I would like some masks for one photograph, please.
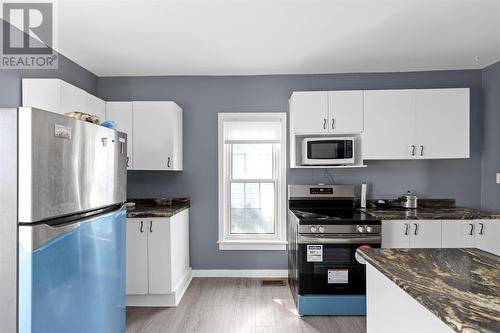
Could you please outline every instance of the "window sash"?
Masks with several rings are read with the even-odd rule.
[[[256,178],[246,178],[242,179],[238,178],[233,178],[233,144],[226,144],[224,145],[227,152],[225,155],[227,159],[227,180],[226,197],[227,201],[225,214],[227,223],[227,235],[234,236],[244,236],[246,235],[256,237],[268,235],[274,236],[278,236],[278,222],[280,217],[279,210],[279,200],[280,196],[279,187],[279,181],[278,177],[279,173],[278,166],[279,168],[279,155],[276,142],[264,141],[258,143],[268,144],[272,144],[272,177],[260,179]],[[233,233],[231,230],[231,205],[232,201],[231,192],[231,185],[234,183],[272,183],[274,187],[274,208],[273,233]],[[245,142],[248,144],[252,144],[256,142]],[[243,144],[243,142],[238,142],[238,144]]]

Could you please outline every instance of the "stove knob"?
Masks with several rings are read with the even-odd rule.
[[[322,226],[318,226],[320,227],[318,229],[320,233],[323,233],[325,230],[326,229]]]
[[[313,234],[314,233],[317,231],[317,228],[314,226],[311,226],[310,230]]]
[[[366,232],[371,233],[373,231],[373,227],[369,226],[366,226]]]
[[[365,232],[365,227],[364,227],[360,225],[357,226],[357,230],[360,234],[361,233]]]

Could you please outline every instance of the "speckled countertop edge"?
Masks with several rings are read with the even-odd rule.
[[[500,284],[500,257],[477,249],[372,249],[368,250],[358,250],[359,254],[369,263],[454,330],[461,333],[482,332],[489,333],[500,332],[500,292],[498,288]],[[460,268],[465,271],[460,273]],[[458,271],[452,271],[458,267]]]
[[[454,207],[452,208],[430,208],[404,209],[397,209],[389,208],[385,209],[369,208],[360,208],[359,210],[377,219],[384,220],[464,220],[487,219],[496,219],[500,220],[500,214],[483,212],[472,209],[460,207]]]
[[[143,218],[152,217],[150,218],[159,217],[171,217],[190,207],[190,198],[159,198],[157,199],[129,199],[128,202],[135,202],[136,205],[132,207],[127,207],[127,218]]]

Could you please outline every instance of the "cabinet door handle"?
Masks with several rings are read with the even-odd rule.
[[[414,223],[415,227],[414,235],[416,236],[418,233],[418,224],[416,223]]]
[[[407,223],[405,223],[405,230],[404,235],[406,235],[407,237],[409,230],[409,224]]]
[[[140,223],[140,232],[143,233],[144,222],[142,220]]]
[[[130,167],[129,163],[130,159],[127,155],[126,160],[126,167]]]
[[[167,167],[170,168],[171,166],[171,159],[172,158],[168,157],[167,162]]]
[[[416,148],[416,146],[414,145],[411,146],[412,150],[411,155],[414,156],[415,156]]]
[[[424,150],[424,145],[421,145],[420,148],[421,148],[420,152],[420,156],[423,156]]]
[[[325,118],[324,117],[323,127],[326,131],[327,125],[327,119]]]
[[[152,227],[152,221],[150,221],[150,225],[149,230],[151,232],[153,232]]]
[[[480,229],[479,234],[482,235],[483,235],[484,224],[483,223],[479,223],[480,227]]]
[[[332,129],[335,129],[335,118],[332,118]]]
[[[469,224],[471,228],[469,234],[470,235],[472,236],[473,234],[474,229],[474,225],[473,224]]]

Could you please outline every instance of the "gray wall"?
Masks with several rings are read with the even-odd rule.
[[[462,160],[410,161],[371,161],[365,169],[331,170],[336,182],[357,184],[366,180],[370,187],[369,195],[380,197],[394,197],[408,190],[415,191],[420,197],[445,198],[456,198],[459,205],[478,208],[481,204],[481,159],[483,119],[481,109],[481,71],[477,70],[399,73],[300,75],[228,77],[106,77],[98,79],[98,96],[108,101],[133,100],[174,100],[184,109],[184,172],[153,172],[137,171],[129,172],[128,197],[188,196],[192,199],[191,218],[191,262],[194,269],[278,269],[287,268],[286,252],[219,251],[217,244],[217,112],[283,112],[288,110],[288,98],[293,90],[424,88],[455,87],[471,87],[471,158]],[[324,169],[316,170],[301,169],[288,172],[289,183],[304,184],[328,181]]]
[[[483,69],[483,94],[484,124],[484,135],[482,165],[482,187],[481,206],[483,210],[500,211],[500,185],[496,183],[496,173],[500,171],[500,62]]]

